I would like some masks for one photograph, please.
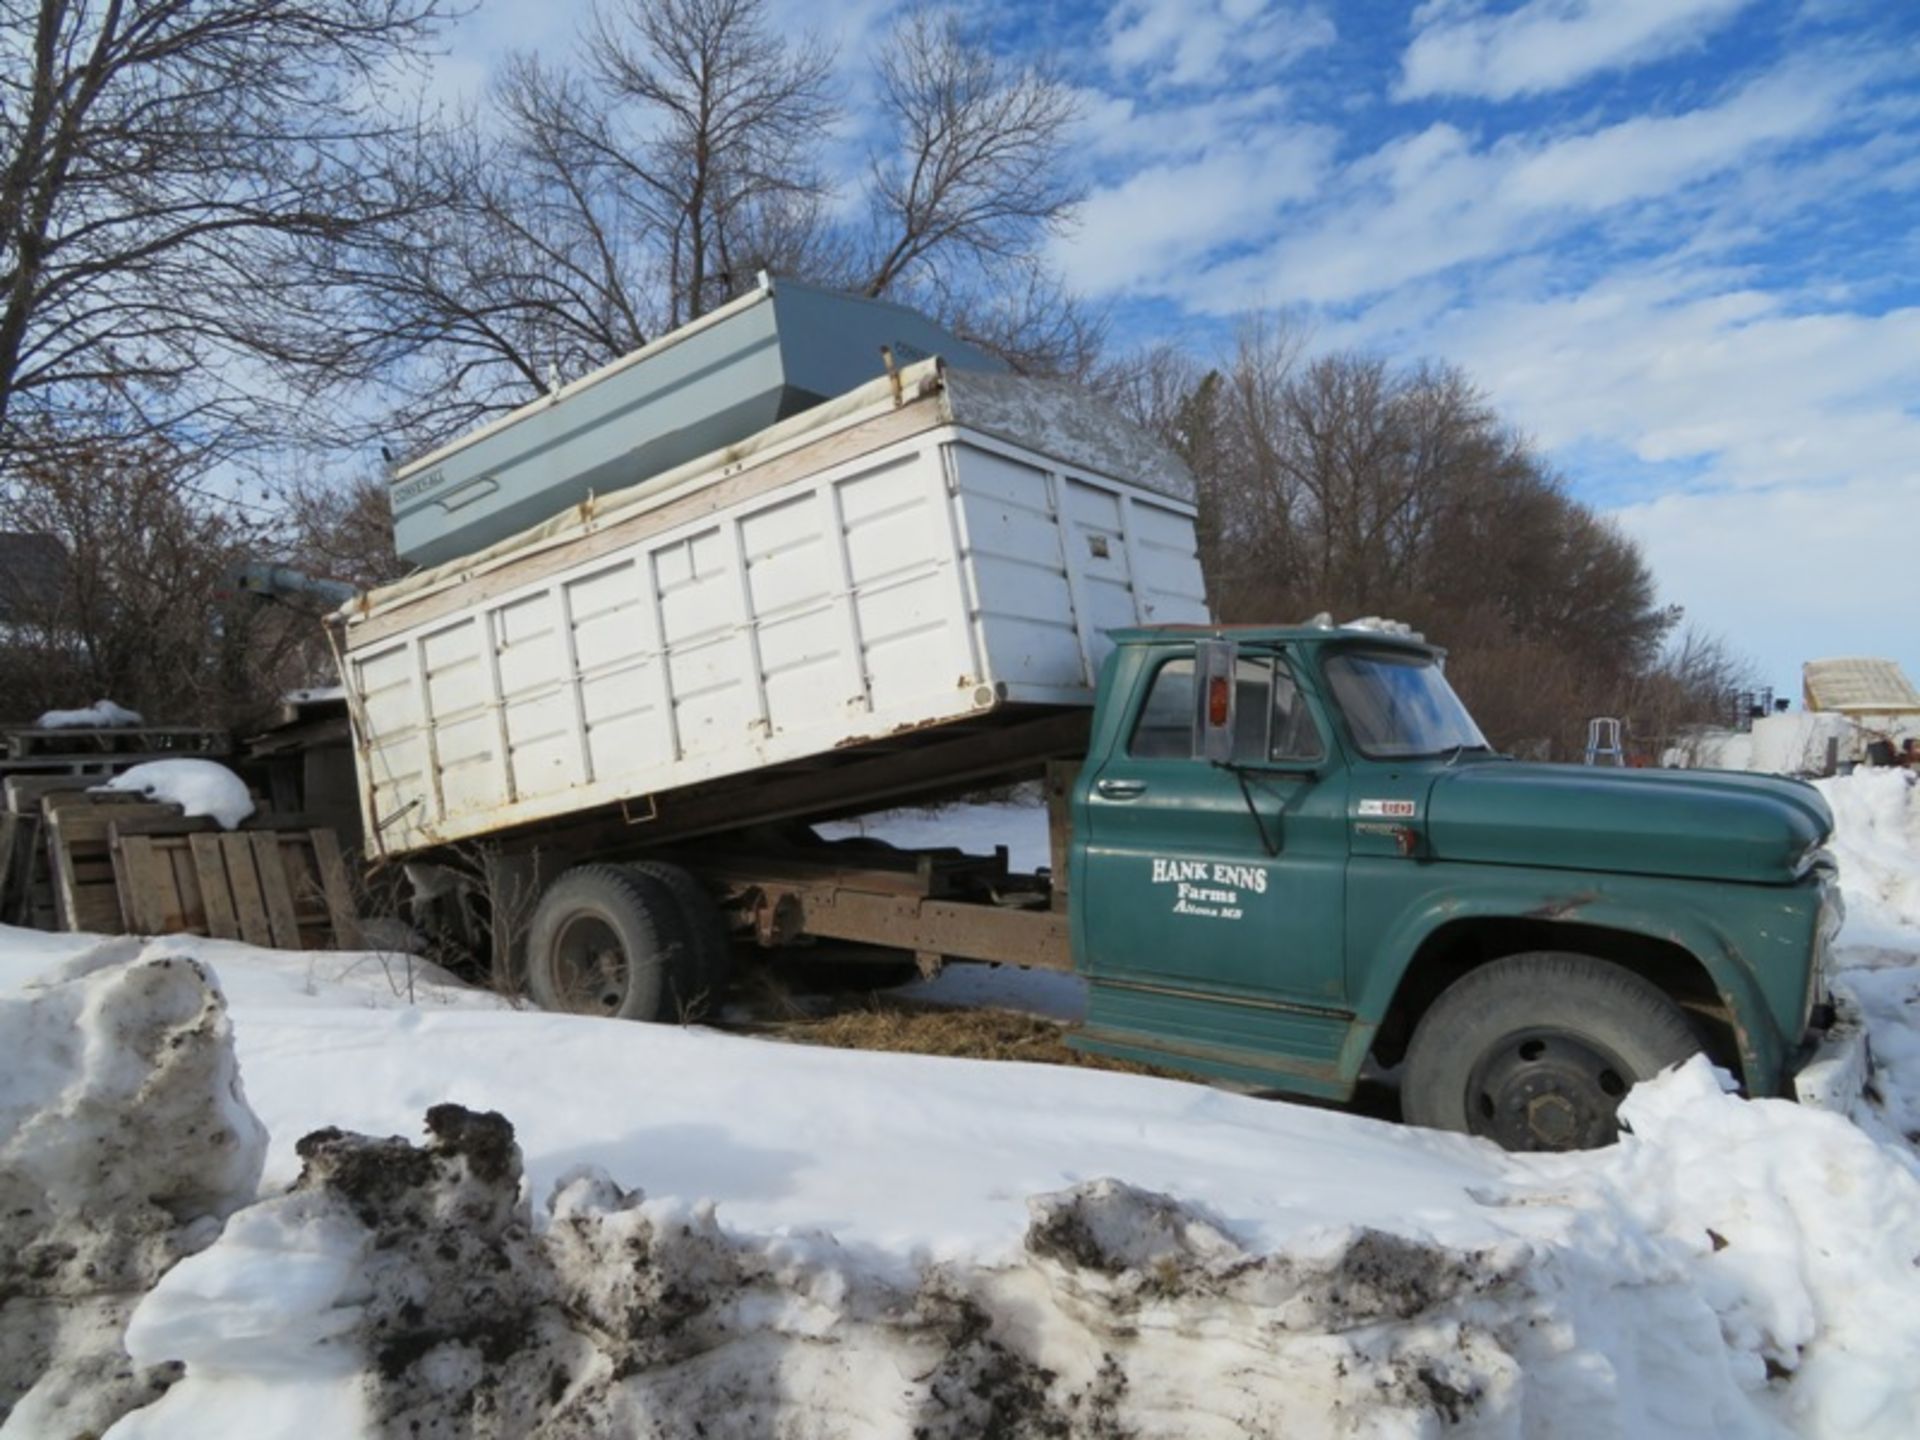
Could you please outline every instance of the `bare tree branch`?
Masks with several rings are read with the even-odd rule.
[[[408,127],[372,97],[431,37],[450,0],[144,0],[140,3],[10,0],[3,18],[20,43],[0,71],[0,432],[10,456],[41,429],[31,421],[74,421],[115,403],[162,431],[192,415],[235,440],[273,411],[281,423],[290,407],[273,393],[284,386],[303,387],[343,358],[331,326],[310,323],[310,253],[391,214],[391,199],[370,182],[366,153]],[[101,393],[102,377],[118,382],[117,396]]]

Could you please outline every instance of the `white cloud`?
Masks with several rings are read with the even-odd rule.
[[[1551,448],[1596,441],[1618,445],[1643,461],[1705,460],[1708,484],[1752,488],[1920,475],[1920,416],[1909,407],[1920,392],[1920,307],[1878,313],[1796,308],[1780,295],[1717,284],[1719,273],[1655,272],[1611,277],[1573,296],[1536,300],[1517,299],[1448,312],[1432,328],[1449,339],[1448,352],[1498,395],[1501,404]]]
[[[1286,91],[1274,85],[1251,89],[1219,92],[1173,103],[1149,103],[1138,97],[1088,89],[1078,91],[1080,114],[1078,143],[1084,153],[1100,159],[1142,164],[1180,157],[1199,156],[1222,145],[1246,146],[1287,132]]]
[[[1744,166],[1782,143],[1820,134],[1838,118],[1847,93],[1863,79],[1851,70],[1790,67],[1751,83],[1718,103],[1670,116],[1640,116],[1586,133],[1544,139],[1514,134],[1481,149],[1459,128],[1443,123],[1394,139],[1349,167],[1338,181],[1344,196],[1276,243],[1181,280],[1181,299],[1214,313],[1228,313],[1275,296],[1290,302],[1341,303],[1373,295],[1460,264],[1521,253],[1626,207],[1665,199]]]
[[[1327,133],[1309,128],[1275,129],[1253,143],[1213,143],[1199,157],[1149,164],[1116,185],[1094,191],[1082,208],[1073,233],[1059,240],[1053,255],[1075,285],[1089,293],[1180,288],[1203,266],[1211,249],[1269,234],[1279,211],[1315,192],[1332,145]]]
[[[1486,14],[1478,4],[1438,0],[1415,12],[1415,35],[1404,55],[1397,93],[1402,99],[1451,94],[1500,100],[1565,88],[1593,74],[1661,58],[1689,46],[1730,19],[1751,0],[1532,0],[1505,14]]]
[[[1176,85],[1197,85],[1220,81],[1240,68],[1258,65],[1270,71],[1281,70],[1306,54],[1333,43],[1337,34],[1332,20],[1315,8],[1275,4],[1270,0],[1119,0],[1107,16],[1107,62],[1121,74],[1142,72]]]
[[[1688,621],[1720,635],[1759,666],[1760,678],[1788,696],[1797,694],[1800,665],[1807,660],[1836,655],[1880,655],[1902,661],[1909,674],[1920,674],[1920,649],[1911,620],[1916,594],[1912,533],[1897,519],[1910,512],[1920,473],[1918,468],[1901,481],[1862,480],[1761,493],[1718,491],[1674,494],[1617,512],[1615,517],[1641,545],[1666,599],[1683,605]]]

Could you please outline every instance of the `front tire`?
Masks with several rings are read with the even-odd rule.
[[[646,1021],[666,1019],[675,993],[688,994],[695,964],[675,896],[660,880],[624,867],[592,863],[569,870],[550,886],[534,912],[527,940],[527,988],[542,1010]]]
[[[1702,1045],[1678,1005],[1650,982],[1614,964],[1577,953],[1541,952],[1508,957],[1474,970],[1445,990],[1421,1019],[1408,1048],[1401,1089],[1403,1117],[1411,1124],[1478,1135],[1517,1151],[1559,1151],[1598,1148],[1618,1138],[1617,1105],[1631,1087],[1692,1056]]]

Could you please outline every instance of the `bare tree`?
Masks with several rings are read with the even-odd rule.
[[[641,344],[666,317],[653,286],[657,270],[649,198],[625,182],[622,165],[612,158],[622,148],[589,85],[577,75],[528,57],[511,57],[497,73],[484,104],[469,107],[422,145],[393,148],[384,158],[392,187],[411,202],[377,233],[334,253],[328,287],[361,374],[372,383],[385,434],[402,445],[424,445],[485,415],[505,410]]]
[[[68,557],[62,580],[15,607],[10,645],[0,660],[0,693],[11,718],[108,696],[156,721],[237,724],[260,717],[285,687],[313,681],[322,652],[310,617],[234,601],[229,577],[237,561],[273,551],[279,527],[274,516],[254,516],[202,488],[202,475],[165,441],[148,435],[118,434],[86,442],[69,441],[52,460],[32,446],[19,459],[20,484],[0,500],[0,529],[52,538]]]
[[[1078,105],[1073,90],[1044,65],[1011,63],[965,29],[956,12],[923,5],[906,13],[891,32],[876,63],[886,138],[870,162],[867,183],[870,230],[862,246],[857,288],[871,297],[919,298],[936,314],[1030,369],[1080,374],[1089,369],[1102,329],[1048,274],[1042,259],[1046,239],[1064,229],[1084,194],[1063,161]]]
[[[308,305],[309,253],[392,213],[362,161],[367,148],[405,128],[370,99],[428,39],[449,0],[169,0],[90,4],[75,0],[0,0],[0,23],[9,37],[0,90],[0,428],[9,457],[26,444],[113,420],[147,436],[189,427],[199,445],[234,443],[277,385],[326,370],[339,356],[338,341]]]
[[[1199,485],[1199,536],[1213,607],[1228,620],[1274,621],[1331,611],[1338,619],[1379,612],[1408,620],[1454,651],[1451,674],[1494,739],[1546,754],[1572,754],[1593,714],[1669,713],[1699,687],[1664,673],[1660,647],[1679,614],[1658,604],[1644,557],[1617,528],[1574,499],[1524,439],[1502,424],[1483,394],[1457,369],[1431,365],[1396,367],[1376,355],[1345,353],[1304,359],[1305,332],[1273,316],[1248,320],[1230,359],[1210,373],[1163,353],[1139,361],[1128,380],[1135,409],[1188,456]]]
[[[815,162],[820,136],[833,119],[827,51],[774,34],[760,0],[603,0],[582,29],[572,63],[509,54],[494,72],[483,104],[467,107],[430,144],[390,152],[391,186],[416,200],[372,241],[340,250],[331,279],[364,373],[376,378],[392,435],[411,447],[429,443],[632,350],[740,292],[766,266],[788,273],[813,271],[826,187]]]
[[[306,573],[346,583],[364,591],[400,578],[410,568],[395,553],[388,488],[377,476],[362,471],[341,484],[306,479],[287,487],[281,498],[286,520],[275,541],[286,562]]]
[[[495,73],[486,105],[461,118],[435,146],[394,152],[390,189],[415,200],[379,242],[340,251],[333,286],[365,371],[401,400],[393,424],[409,446],[427,443],[614,358],[742,293],[761,271],[917,305],[1027,370],[1081,374],[1099,348],[1102,328],[1045,265],[1044,241],[1066,221],[1079,192],[1063,178],[1072,93],[1047,72],[1014,66],[935,11],[909,11],[879,57],[880,109],[863,120],[876,149],[861,175],[830,174],[836,119],[834,59],[816,41],[781,37],[761,0],[603,0],[581,32],[571,65],[510,56]]]
[[[769,232],[796,218],[810,221],[827,189],[817,158],[817,137],[836,116],[829,89],[833,55],[816,41],[788,42],[772,34],[759,0],[619,0],[613,7],[596,6],[588,33],[588,58],[616,112],[630,106],[646,117],[652,138],[611,158],[645,196],[665,249],[668,324],[676,327],[731,297],[767,256]]]

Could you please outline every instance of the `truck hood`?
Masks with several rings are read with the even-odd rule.
[[[1800,872],[1810,852],[1825,842],[1834,827],[1831,811],[1816,789],[1802,782],[1733,772],[1623,769],[1489,761],[1445,769],[1429,790],[1426,843],[1436,859],[1768,883],[1788,882]]]

